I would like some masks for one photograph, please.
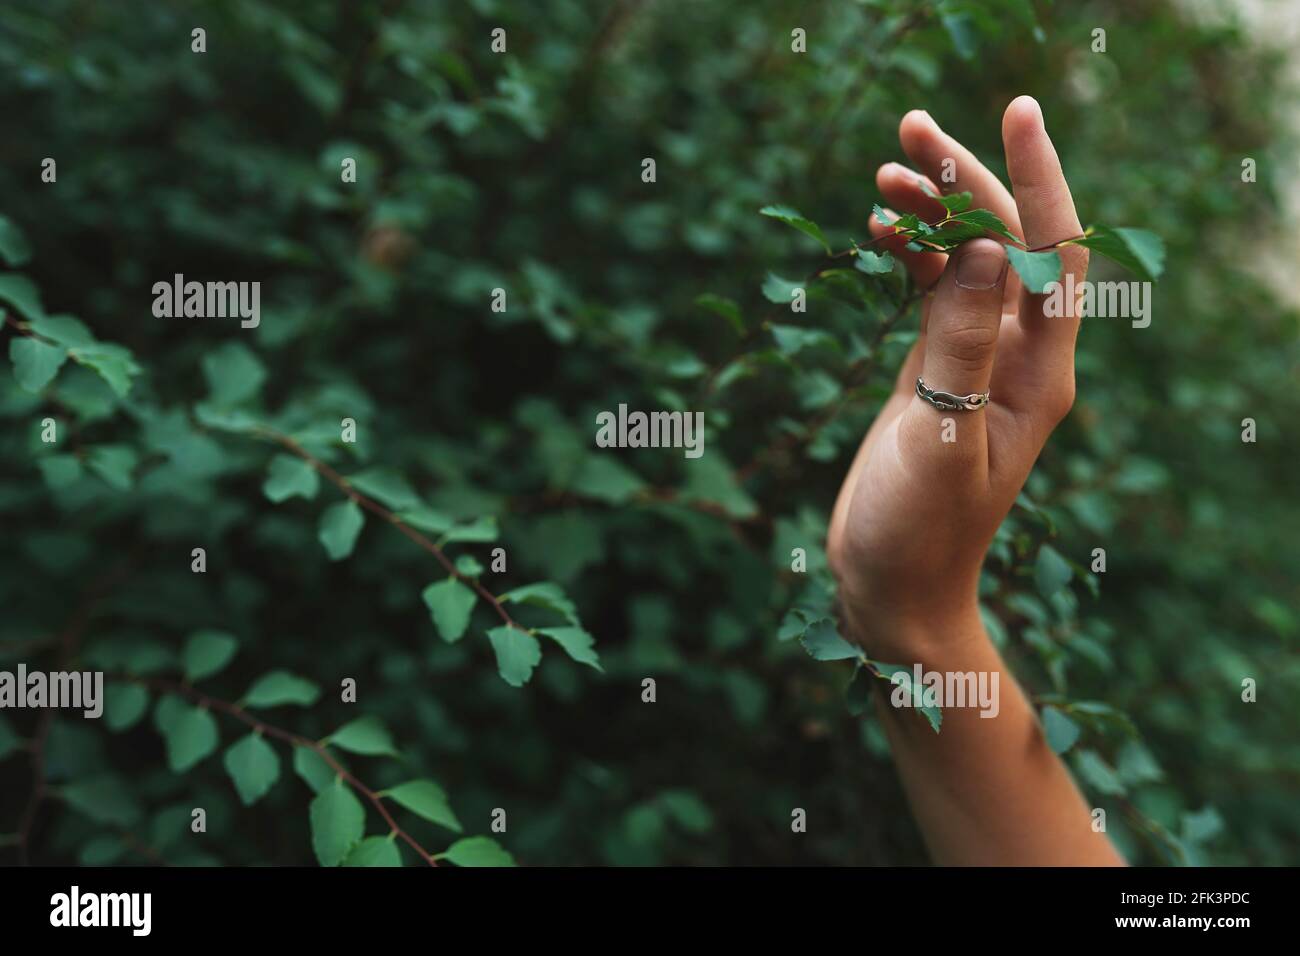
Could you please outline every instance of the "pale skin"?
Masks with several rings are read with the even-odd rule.
[[[1023,292],[1001,244],[990,239],[969,240],[950,255],[902,251],[895,240],[883,239],[876,245],[895,249],[919,287],[932,288],[923,305],[921,335],[902,366],[894,390],[865,437],[838,496],[828,531],[828,556],[837,579],[845,631],[875,659],[938,671],[999,672],[1000,708],[996,718],[981,718],[978,708],[945,708],[940,735],[912,710],[893,708],[883,694],[878,707],[910,802],[934,861],[954,865],[1124,865],[1105,833],[1094,832],[1091,810],[1061,761],[1046,744],[1035,711],[995,650],[980,620],[976,590],[983,557],[1049,436],[1073,405],[1077,314],[1048,318],[1041,297]],[[1036,100],[1021,95],[1004,112],[1002,134],[1012,191],[923,111],[911,111],[900,123],[900,143],[912,166],[885,164],[877,172],[877,186],[891,209],[937,222],[944,210],[919,184],[939,193],[972,192],[974,206],[992,210],[1033,249],[1080,236],[1082,230],[1069,189]],[[991,404],[979,411],[938,411],[914,394],[918,374],[930,387],[961,395],[991,391]],[[1060,249],[1063,267],[1078,283],[1087,276],[1088,250],[1075,245]],[[886,237],[891,229],[872,218],[872,235]]]

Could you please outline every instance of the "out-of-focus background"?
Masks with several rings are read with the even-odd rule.
[[[877,164],[898,158],[897,119],[920,106],[999,171],[1001,110],[1022,91],[1040,99],[1083,220],[1155,230],[1169,249],[1148,329],[1115,318],[1084,321],[1075,411],[1053,438],[991,552],[982,592],[990,630],[1039,706],[1053,709],[1054,739],[1129,860],[1157,864],[1300,863],[1300,564],[1297,541],[1296,4],[1142,2],[578,2],[240,0],[161,4],[12,0],[0,12],[0,289],[6,369],[0,376],[0,668],[102,669],[111,676],[106,716],[0,711],[0,859],[9,862],[277,864],[388,860],[356,849],[358,835],[389,832],[365,795],[362,829],[330,792],[336,774],[309,745],[362,718],[323,750],[374,791],[417,778],[436,784],[393,808],[402,862],[484,835],[524,864],[901,864],[926,860],[873,717],[845,704],[850,666],[812,661],[791,637],[828,599],[821,538],[837,485],[915,330],[915,315],[877,335],[908,293],[901,275],[868,276],[758,209],[785,203],[820,225],[836,252],[866,236]],[[706,455],[596,449],[594,415],[619,405],[705,411]],[[261,282],[262,321],[154,318],[152,285],[186,279]],[[525,626],[566,631],[519,637],[481,594],[463,638],[445,641],[422,594],[448,577],[428,543],[493,596],[544,581],[501,605]],[[416,535],[358,508],[302,456],[317,460]],[[463,593],[446,583],[428,599],[451,634]],[[788,285],[807,283],[808,312],[788,311]],[[479,841],[460,860],[500,861]],[[808,832],[791,833],[791,809],[807,810]],[[207,833],[190,832],[192,808],[207,810]],[[807,571],[791,572],[792,548],[808,551]]]

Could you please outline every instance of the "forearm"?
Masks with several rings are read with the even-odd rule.
[[[896,623],[884,628],[878,621],[866,642],[873,657],[905,666],[921,663],[924,672],[984,674],[987,688],[997,674],[996,716],[982,716],[978,705],[944,707],[940,734],[936,734],[916,710],[892,706],[889,693],[878,695],[878,708],[909,800],[935,862],[950,865],[1120,865],[1124,863],[1104,833],[1095,832],[1089,808],[1059,757],[1048,747],[1032,707],[985,632],[976,607],[926,624]]]

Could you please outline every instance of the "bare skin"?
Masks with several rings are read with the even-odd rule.
[[[938,736],[913,711],[879,707],[910,802],[936,863],[964,865],[1123,865],[1105,834],[1094,832],[1089,807],[1060,760],[1045,743],[1035,712],[994,648],[980,620],[976,588],[983,557],[1052,430],[1066,416],[1074,400],[1074,351],[1079,325],[1077,312],[1049,319],[1043,312],[1043,298],[1023,292],[999,242],[977,238],[948,255],[896,251],[919,286],[932,287],[922,310],[922,334],[900,370],[895,389],[865,437],[839,493],[828,532],[828,556],[837,580],[846,631],[878,659],[940,671],[999,672],[1000,708],[996,718],[981,718],[977,709],[946,708]],[[975,206],[991,209],[1033,249],[1080,235],[1082,228],[1038,103],[1024,95],[1008,105],[1001,128],[1013,193],[921,110],[906,114],[900,126],[900,144],[914,168],[892,163],[879,168],[876,184],[891,207],[936,221],[944,211],[919,185],[922,178],[935,193],[972,192]],[[991,404],[979,411],[940,412],[915,395],[918,374],[930,387],[958,394],[991,391]],[[1087,273],[1088,250],[1070,245],[1060,250],[1064,269],[1080,283]],[[944,419],[951,419],[956,441],[943,442]],[[872,232],[883,237],[891,230],[872,218]],[[955,182],[944,182],[944,168],[955,171]]]

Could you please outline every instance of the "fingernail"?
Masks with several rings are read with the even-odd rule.
[[[955,276],[957,285],[970,290],[985,290],[998,285],[1008,260],[1002,254],[984,251],[973,251],[962,256],[958,261]]]

